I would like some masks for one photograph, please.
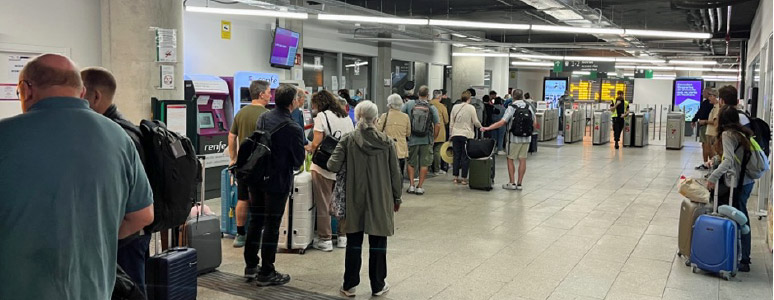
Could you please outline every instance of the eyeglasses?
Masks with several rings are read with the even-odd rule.
[[[32,87],[32,85],[30,81],[26,80],[21,80],[17,85],[16,93],[17,99],[20,99],[20,87],[22,83],[26,84],[28,87]]]

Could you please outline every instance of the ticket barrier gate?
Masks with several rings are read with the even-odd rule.
[[[624,147],[642,147],[648,144],[649,136],[649,114],[646,110],[639,113],[631,113],[625,116],[622,143]]]
[[[564,118],[564,143],[572,143],[582,141],[585,133],[585,117],[582,112],[572,109],[565,109]]]
[[[612,123],[611,116],[611,112],[606,109],[604,110],[597,110],[593,113],[592,128],[592,145],[602,145],[610,142],[611,125]]]
[[[666,149],[678,150],[683,148],[685,123],[685,119],[684,113],[680,112],[671,112],[667,114],[666,145]]]

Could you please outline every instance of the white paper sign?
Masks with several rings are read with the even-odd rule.
[[[294,68],[293,71],[293,76],[294,80],[300,81],[303,80],[303,70],[300,68]]]
[[[167,105],[166,110],[166,124],[168,129],[178,133],[185,136],[186,132],[186,122],[187,114],[186,105]]]
[[[212,103],[212,109],[223,109],[224,100],[213,100]]]
[[[333,91],[337,91],[339,89],[338,78],[337,76],[332,76],[331,84],[331,88]]]
[[[17,95],[16,94],[16,85],[14,84],[0,84],[0,100],[14,100],[18,99]]]
[[[13,80],[13,82],[17,81],[19,77],[19,74],[28,61],[32,59],[32,56],[22,55],[8,55],[8,59],[7,64],[9,74],[6,75],[9,80]],[[12,98],[16,100],[16,97]],[[15,97],[15,90],[14,95]]]
[[[341,81],[340,88],[342,89],[346,89],[346,78],[345,76],[341,76]],[[353,94],[352,96],[354,96]]]
[[[202,96],[198,96],[197,101],[197,105],[207,105],[210,98],[210,95],[200,95]]]
[[[160,89],[175,89],[175,73],[174,66],[170,65],[160,65]]]
[[[317,56],[315,56],[314,59],[314,64],[315,68],[319,66],[321,66],[321,57]]]
[[[159,62],[176,62],[177,47],[176,30],[174,29],[167,29],[158,28],[156,31],[157,60]]]

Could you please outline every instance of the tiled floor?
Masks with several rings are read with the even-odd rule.
[[[681,174],[700,176],[693,168],[700,162],[700,148],[690,141],[682,151],[668,151],[661,145],[614,150],[611,145],[593,146],[587,142],[558,147],[541,147],[538,154],[530,157],[523,191],[505,191],[499,187],[507,178],[504,156],[498,157],[496,187],[492,192],[475,191],[452,184],[450,175],[428,179],[425,196],[404,195],[404,204],[396,215],[396,234],[388,240],[388,279],[392,288],[386,299],[772,299],[772,257],[765,243],[766,221],[753,220],[752,272],[738,274],[737,280],[728,282],[712,275],[694,274],[676,257],[678,213],[682,198],[676,191],[676,181]],[[310,250],[304,255],[278,254],[276,267],[292,276],[291,287],[336,296],[343,277],[344,249],[337,249],[331,253]],[[223,239],[224,260],[219,271],[241,274],[244,266],[241,249],[231,248],[231,239]],[[371,297],[365,258],[357,299]],[[200,299],[244,299],[200,288]],[[208,204],[217,212],[220,200],[211,200]],[[262,289],[255,287],[255,293],[260,294]]]

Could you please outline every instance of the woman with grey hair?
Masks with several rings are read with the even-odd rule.
[[[388,112],[381,115],[377,128],[379,131],[384,133],[394,141],[396,146],[397,157],[399,161],[402,175],[405,168],[405,163],[408,156],[408,149],[407,140],[411,133],[411,127],[408,114],[402,112],[401,109],[403,104],[403,100],[401,96],[397,94],[392,94],[387,98],[388,106]]]
[[[343,295],[353,298],[356,294],[355,288],[360,282],[360,272],[362,261],[362,246],[364,234],[368,234],[369,244],[369,269],[370,284],[373,296],[381,296],[391,289],[385,280],[387,272],[386,250],[388,237],[394,234],[394,212],[398,211],[401,203],[402,181],[393,140],[377,129],[378,108],[371,101],[363,100],[355,107],[355,114],[358,121],[356,130],[346,135],[340,140],[327,165],[331,171],[337,172],[346,167],[344,216],[341,231],[347,235],[344,282],[340,290]]]

